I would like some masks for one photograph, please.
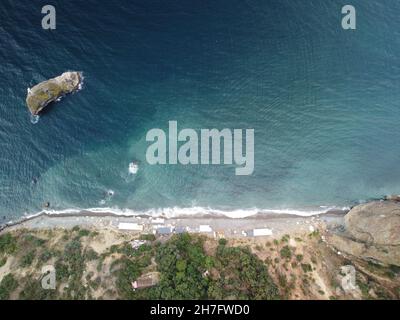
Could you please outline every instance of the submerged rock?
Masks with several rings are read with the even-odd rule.
[[[83,80],[81,72],[65,72],[60,76],[43,82],[38,84],[32,88],[28,89],[28,94],[26,100],[27,105],[32,115],[38,115],[40,111],[44,109],[49,103],[56,101],[60,98],[79,89]]]
[[[396,201],[380,201],[365,204],[354,207],[345,217],[345,233],[340,235],[336,234],[330,237],[330,242],[339,250],[365,260],[373,260],[384,264],[400,266],[400,203]]]

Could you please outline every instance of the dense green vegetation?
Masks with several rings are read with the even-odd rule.
[[[35,251],[30,251],[30,252],[23,256],[21,260],[21,267],[29,267],[32,263],[35,257]]]
[[[0,235],[0,254],[12,254],[17,248],[17,244],[16,246],[17,241],[16,240],[11,234],[7,233],[3,235]]]
[[[287,246],[285,246],[280,250],[280,254],[281,258],[290,260],[292,256],[292,253],[290,247],[286,245]]]
[[[19,257],[19,267],[26,268],[32,267],[39,270],[41,266],[53,259],[53,262],[57,271],[57,284],[69,283],[61,292],[42,289],[40,279],[32,278],[29,276],[21,279],[22,290],[19,296],[20,299],[52,299],[56,298],[69,299],[87,299],[89,290],[83,284],[82,279],[86,266],[85,262],[98,258],[97,253],[90,249],[84,250],[81,243],[81,238],[90,235],[90,231],[78,228],[74,228],[71,232],[67,232],[62,239],[66,242],[63,251],[55,250],[50,247],[45,246],[47,241],[37,237],[29,233],[24,234],[17,238],[8,233],[0,236],[0,254],[17,254]],[[9,274],[4,277],[0,287],[1,290],[0,299],[8,299],[9,293],[13,291],[17,287],[15,277]],[[7,258],[1,258],[0,261],[5,264]]]
[[[24,288],[21,292],[19,296],[19,299],[24,300],[47,300],[56,299],[57,295],[55,291],[51,290],[45,290],[41,287],[41,283],[35,279],[27,279],[26,284],[25,282]]]
[[[165,244],[159,247],[156,253],[156,258],[158,269],[161,273],[161,280],[159,285],[156,289],[156,297],[162,299],[198,299],[207,298],[207,291],[209,282],[208,278],[202,275],[207,269],[207,257],[204,252],[202,240],[199,238],[193,238],[188,234],[184,234],[175,237]]]
[[[157,238],[153,235],[142,235],[138,238],[147,242],[137,248],[132,240],[138,237],[119,233],[112,245],[99,250],[98,245],[105,237],[97,232],[76,227],[71,230],[63,230],[35,232],[27,230],[0,235],[0,267],[5,266],[2,270],[7,272],[0,283],[0,299],[128,299],[261,299],[288,299],[299,294],[309,297],[326,295],[321,289],[315,285],[314,273],[318,269],[316,251],[305,251],[290,245],[289,236],[263,244],[259,242],[253,244],[252,248],[223,239],[217,241],[202,236],[185,233],[168,238]],[[365,299],[381,299],[392,298],[400,293],[400,288],[397,284],[387,290],[362,272],[357,272],[357,283]],[[385,267],[369,262],[364,268],[376,275],[395,281],[400,273],[400,268],[396,266]],[[52,265],[56,268],[56,290],[44,290],[41,286],[41,266]],[[152,277],[159,282],[152,287],[133,290],[132,283],[140,279],[144,281],[151,279],[142,276]],[[333,288],[340,289],[340,284],[332,283]],[[351,264],[350,260],[341,262],[346,265]],[[332,295],[331,299],[341,298]]]
[[[216,268],[220,276],[209,285],[208,296],[212,299],[258,299],[267,300],[279,298],[279,292],[277,287],[272,280],[264,263],[246,247],[229,247],[224,245],[220,245],[214,258]]]
[[[301,266],[303,270],[303,272],[311,272],[312,270],[312,266],[309,264],[301,264]]]
[[[141,240],[152,241],[156,240],[156,238],[154,234],[144,234],[140,235],[139,239]]]
[[[18,286],[18,284],[13,275],[9,274],[3,278],[3,279],[0,284],[0,300],[5,300],[9,299],[10,295]]]
[[[117,277],[116,281],[116,285],[120,296],[126,299],[133,299],[137,298],[137,292],[132,291],[132,282],[136,280],[143,273],[145,268],[151,264],[151,260],[154,253],[154,248],[150,246],[141,246],[138,250],[134,250],[128,245],[127,247],[126,245],[119,249],[119,253],[125,252],[126,256],[114,262],[111,266],[111,271],[116,269],[115,273]]]
[[[214,255],[207,255],[204,249],[204,238],[187,234],[173,236],[174,237],[164,244],[155,244],[144,249],[129,259],[123,259],[121,267],[117,272],[118,276],[117,287],[121,296],[126,299],[266,299],[277,299],[279,295],[278,290],[268,273],[266,266],[247,248],[228,247],[225,241],[221,241]],[[130,283],[136,279],[151,262],[150,256],[154,254],[157,265],[157,270],[160,274],[160,283],[154,287],[133,292]]]
[[[68,277],[69,281],[69,285],[65,293],[67,298],[80,299],[84,299],[86,291],[82,284],[82,276],[85,269],[85,261],[82,249],[82,245],[78,239],[74,239],[65,245],[64,257],[57,261],[64,266],[65,274],[61,275],[65,278]]]
[[[7,262],[7,257],[4,257],[0,258],[0,268],[6,264]]]

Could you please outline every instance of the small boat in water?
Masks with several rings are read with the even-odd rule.
[[[134,161],[130,163],[129,166],[129,173],[132,174],[136,174],[138,172],[139,168],[139,166],[137,162]]]

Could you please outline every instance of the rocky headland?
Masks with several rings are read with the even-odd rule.
[[[341,232],[334,232],[328,237],[328,241],[338,250],[358,258],[375,263],[386,265],[395,265],[400,267],[400,203],[397,198],[390,197],[391,200],[371,202],[354,207],[344,218],[344,230]]]
[[[57,77],[40,83],[29,89],[28,90],[28,94],[26,100],[27,105],[32,115],[37,115],[47,106],[51,103],[57,101],[58,99],[79,89],[83,80],[81,72],[66,72],[61,75]]]

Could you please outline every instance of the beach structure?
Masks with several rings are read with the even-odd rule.
[[[143,231],[143,225],[140,225],[136,223],[119,223],[118,228],[119,230],[128,231]]]
[[[217,230],[215,233],[217,238],[219,239],[223,239],[225,238],[225,234],[224,230],[220,229],[221,230]]]
[[[130,242],[130,244],[132,248],[132,249],[136,250],[140,247],[148,242],[149,241],[141,240],[134,240]]]
[[[153,218],[152,220],[151,218],[151,223],[154,224],[161,224],[161,225],[165,223],[165,219],[159,218]]]
[[[188,232],[187,227],[176,227],[175,229],[175,233],[177,234],[181,234],[187,232],[187,230]]]
[[[159,281],[159,273],[157,272],[151,272],[140,277],[133,282],[132,283],[132,287],[134,291],[138,289],[141,289],[151,287],[157,285]]]
[[[211,226],[207,225],[200,225],[199,228],[199,232],[204,233],[210,233],[214,231],[212,229]]]
[[[264,228],[260,229],[254,229],[247,232],[247,236],[252,237],[269,236],[273,235],[272,234],[272,230],[267,228]]]
[[[199,231],[197,232],[207,234],[215,238],[216,236],[216,232],[214,232],[211,226],[207,225],[200,225],[199,227]]]
[[[173,228],[171,227],[158,227],[156,230],[156,234],[161,235],[169,235],[173,233]]]

